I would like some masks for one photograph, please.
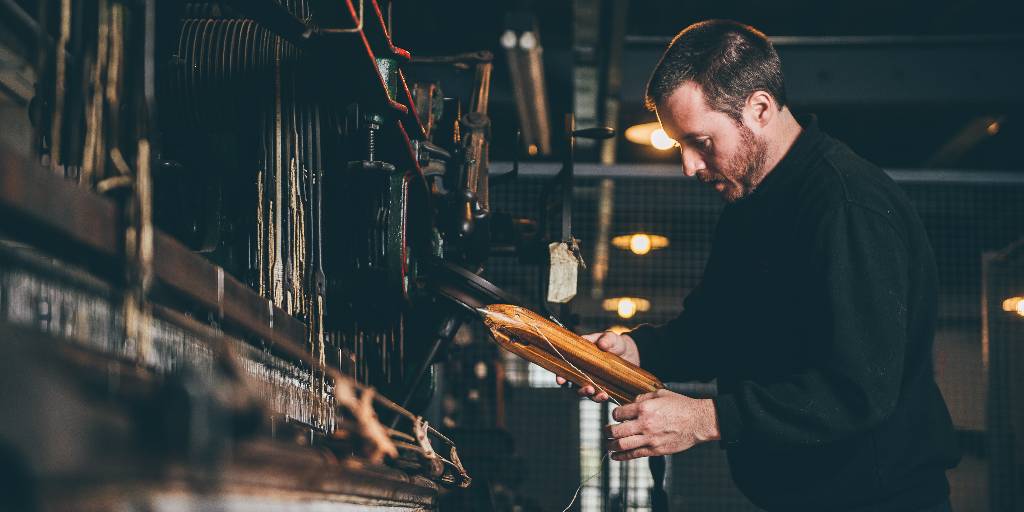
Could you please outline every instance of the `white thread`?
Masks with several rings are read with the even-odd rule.
[[[441,461],[445,463],[454,468],[458,468],[458,466],[452,461],[441,456],[435,452],[435,456]]]
[[[596,383],[596,381],[566,358],[542,332],[535,326],[527,322],[523,322],[517,315],[517,319],[529,326],[533,329],[535,333],[543,339],[561,359],[582,375],[594,385],[597,390],[604,393],[608,396],[610,401],[614,402],[618,406],[622,406],[615,398],[602,387]],[[610,456],[610,452],[605,452],[600,462],[598,471],[583,481],[577,488],[569,504],[564,508],[562,512],[568,512],[578,498],[583,487],[591,480],[597,476],[602,472],[604,460]]]
[[[599,467],[598,471],[589,477],[580,484],[576,490],[571,500],[568,505],[564,508],[562,512],[568,512],[575,502],[579,495],[583,487],[591,480],[597,476],[602,472],[603,468],[603,464],[605,460],[610,456],[610,452],[606,452],[602,458],[599,463]]]
[[[535,326],[522,320],[517,313],[517,318],[520,322],[529,326],[533,329],[535,333],[543,339],[561,359],[582,375],[594,385],[597,390],[604,393],[608,396],[610,401],[614,402],[618,406],[622,405],[609,393],[592,379],[587,373],[583,371],[566,358],[542,332]]]
[[[588,380],[594,385],[596,389],[608,395],[610,401],[614,402],[618,406],[622,406],[614,397],[598,384],[587,373],[583,371],[565,357],[545,335],[534,325],[524,321],[516,313],[516,318],[519,322],[528,326],[549,345],[556,354],[560,358]],[[564,508],[562,512],[568,512],[578,498],[583,487],[591,480],[597,476],[602,472],[605,459],[609,458],[611,452],[605,452],[600,461],[598,471],[583,481],[577,488],[569,504]]]

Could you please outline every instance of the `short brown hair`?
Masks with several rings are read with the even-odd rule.
[[[709,20],[690,25],[675,36],[651,75],[646,89],[645,106],[652,111],[686,81],[692,81],[702,88],[709,108],[722,112],[738,120],[747,99],[754,91],[764,90],[774,97],[780,109],[786,105],[786,95],[780,59],[773,46],[764,34],[750,26],[732,20]]]

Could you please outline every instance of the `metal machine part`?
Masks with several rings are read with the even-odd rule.
[[[211,2],[79,2],[47,0],[35,32],[47,37],[34,107],[35,155],[14,155],[0,147],[0,235],[18,263],[0,265],[0,331],[15,341],[5,345],[5,368],[33,368],[33,372],[2,372],[15,379],[0,396],[4,404],[18,401],[10,392],[27,385],[43,393],[52,384],[61,407],[24,401],[4,423],[0,447],[34,462],[35,431],[64,443],[22,474],[45,490],[66,482],[82,483],[45,496],[48,509],[99,509],[111,490],[140,495],[131,508],[166,499],[164,488],[215,509],[227,503],[320,501],[396,509],[434,508],[439,486],[465,487],[470,481],[449,439],[379,391],[416,361],[403,361],[416,254],[438,254],[430,195],[414,139],[430,160],[446,160],[445,150],[428,146],[401,69],[409,54],[394,46],[375,0]],[[399,307],[355,310],[338,284],[388,295]],[[338,259],[329,244],[361,232],[362,253]],[[359,134],[344,131],[346,107],[355,103],[364,114]],[[327,217],[324,207],[341,203],[366,207],[347,217]],[[400,419],[389,429],[376,419],[385,412]],[[138,490],[122,475],[140,475]],[[373,275],[360,284],[361,268]],[[66,434],[102,431],[102,436]],[[36,168],[32,156],[51,169]]]
[[[474,315],[478,314],[476,309],[492,304],[519,304],[519,301],[485,279],[469,271],[462,267],[445,262],[437,262],[427,266],[425,281],[428,288],[436,293],[453,301]]]
[[[435,126],[439,123],[443,116],[444,102],[444,96],[439,83],[427,82],[425,83],[414,83],[411,90],[414,100],[414,104],[419,117],[420,124],[423,126],[424,134],[427,140],[431,140],[434,133]]]

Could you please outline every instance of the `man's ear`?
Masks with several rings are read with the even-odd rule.
[[[748,98],[744,106],[743,114],[750,126],[763,127],[770,123],[778,112],[774,99],[771,95],[765,91],[758,90],[753,92]]]

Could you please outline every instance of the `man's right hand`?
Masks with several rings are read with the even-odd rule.
[[[625,334],[620,335],[609,331],[587,334],[582,337],[593,342],[602,350],[618,356],[635,365],[639,366],[639,354],[636,344],[632,338]],[[603,402],[610,399],[606,392],[598,392],[594,385],[584,385],[576,391],[582,397],[587,397],[596,402]],[[556,376],[556,381],[559,385],[563,385],[568,381],[560,376]]]

